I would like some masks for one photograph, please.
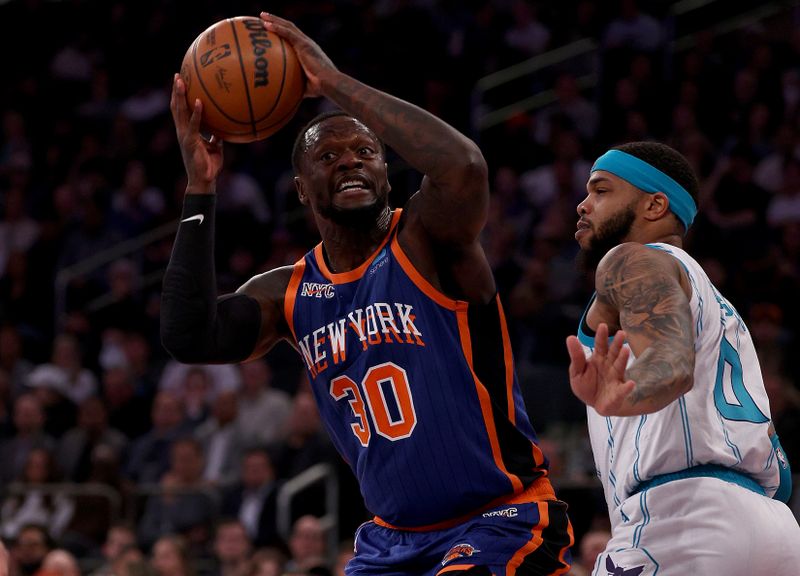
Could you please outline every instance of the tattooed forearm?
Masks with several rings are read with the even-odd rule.
[[[414,105],[366,85],[346,75],[335,72],[332,81],[326,84],[325,95],[341,107],[360,119],[413,167],[434,180],[447,177],[453,170],[472,162],[483,163],[483,159],[476,145],[464,135],[433,115]]]
[[[659,409],[690,389],[693,382],[694,360],[694,337],[691,311],[688,300],[680,284],[675,262],[668,256],[638,244],[623,244],[607,256],[598,269],[597,279],[598,299],[617,310],[621,328],[626,331],[628,342],[636,356],[635,362],[628,368],[626,376],[637,384],[628,399],[632,407],[647,408],[651,411]]]
[[[655,409],[659,409],[690,389],[692,384],[693,356],[690,362],[685,356],[672,353],[664,353],[653,348],[648,348],[626,372],[626,377],[634,381],[636,385],[626,401],[633,406],[651,406]]]

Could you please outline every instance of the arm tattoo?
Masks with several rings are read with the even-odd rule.
[[[694,360],[694,341],[691,310],[685,294],[675,273],[666,264],[661,254],[640,246],[624,245],[614,251],[598,270],[597,281],[598,298],[619,311],[620,325],[626,331],[629,341],[641,350],[635,362],[628,368],[626,376],[636,382],[636,387],[628,398],[629,403],[663,407],[689,389],[693,383]]]
[[[447,173],[448,169],[463,159],[465,151],[471,144],[469,140],[449,125],[418,107],[393,96],[370,87],[350,77],[342,76],[336,83],[332,94],[327,95],[344,109],[352,111],[375,131],[376,135],[383,140],[416,169],[435,180]]]

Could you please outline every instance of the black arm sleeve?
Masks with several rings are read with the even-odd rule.
[[[231,363],[246,359],[255,349],[260,329],[261,317],[260,306],[256,300],[243,294],[231,294],[217,298],[214,256],[214,233],[215,195],[190,195],[184,198],[182,219],[163,281],[160,330],[163,347],[177,360],[186,363]]]

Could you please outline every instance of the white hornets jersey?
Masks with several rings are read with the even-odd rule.
[[[780,484],[780,467],[786,465],[781,450],[774,450],[768,433],[770,410],[757,356],[749,331],[735,309],[715,288],[699,264],[684,251],[671,245],[656,243],[647,246],[669,253],[681,262],[692,286],[691,309],[694,326],[696,355],[693,388],[657,413],[628,417],[604,417],[588,407],[589,431],[598,474],[604,488],[607,504],[612,514],[626,498],[637,492],[637,486],[656,476],[710,464],[734,469],[750,477],[762,486],[767,496],[773,497]],[[594,346],[594,340],[583,316],[578,335],[589,357]]]

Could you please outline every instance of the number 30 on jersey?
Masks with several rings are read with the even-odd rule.
[[[373,430],[390,441],[394,441],[409,437],[415,428],[417,420],[413,401],[406,371],[393,363],[389,362],[370,367],[359,385],[345,374],[332,380],[330,386],[330,395],[338,401],[346,398],[356,419],[351,425],[354,434],[365,448],[369,443]]]

